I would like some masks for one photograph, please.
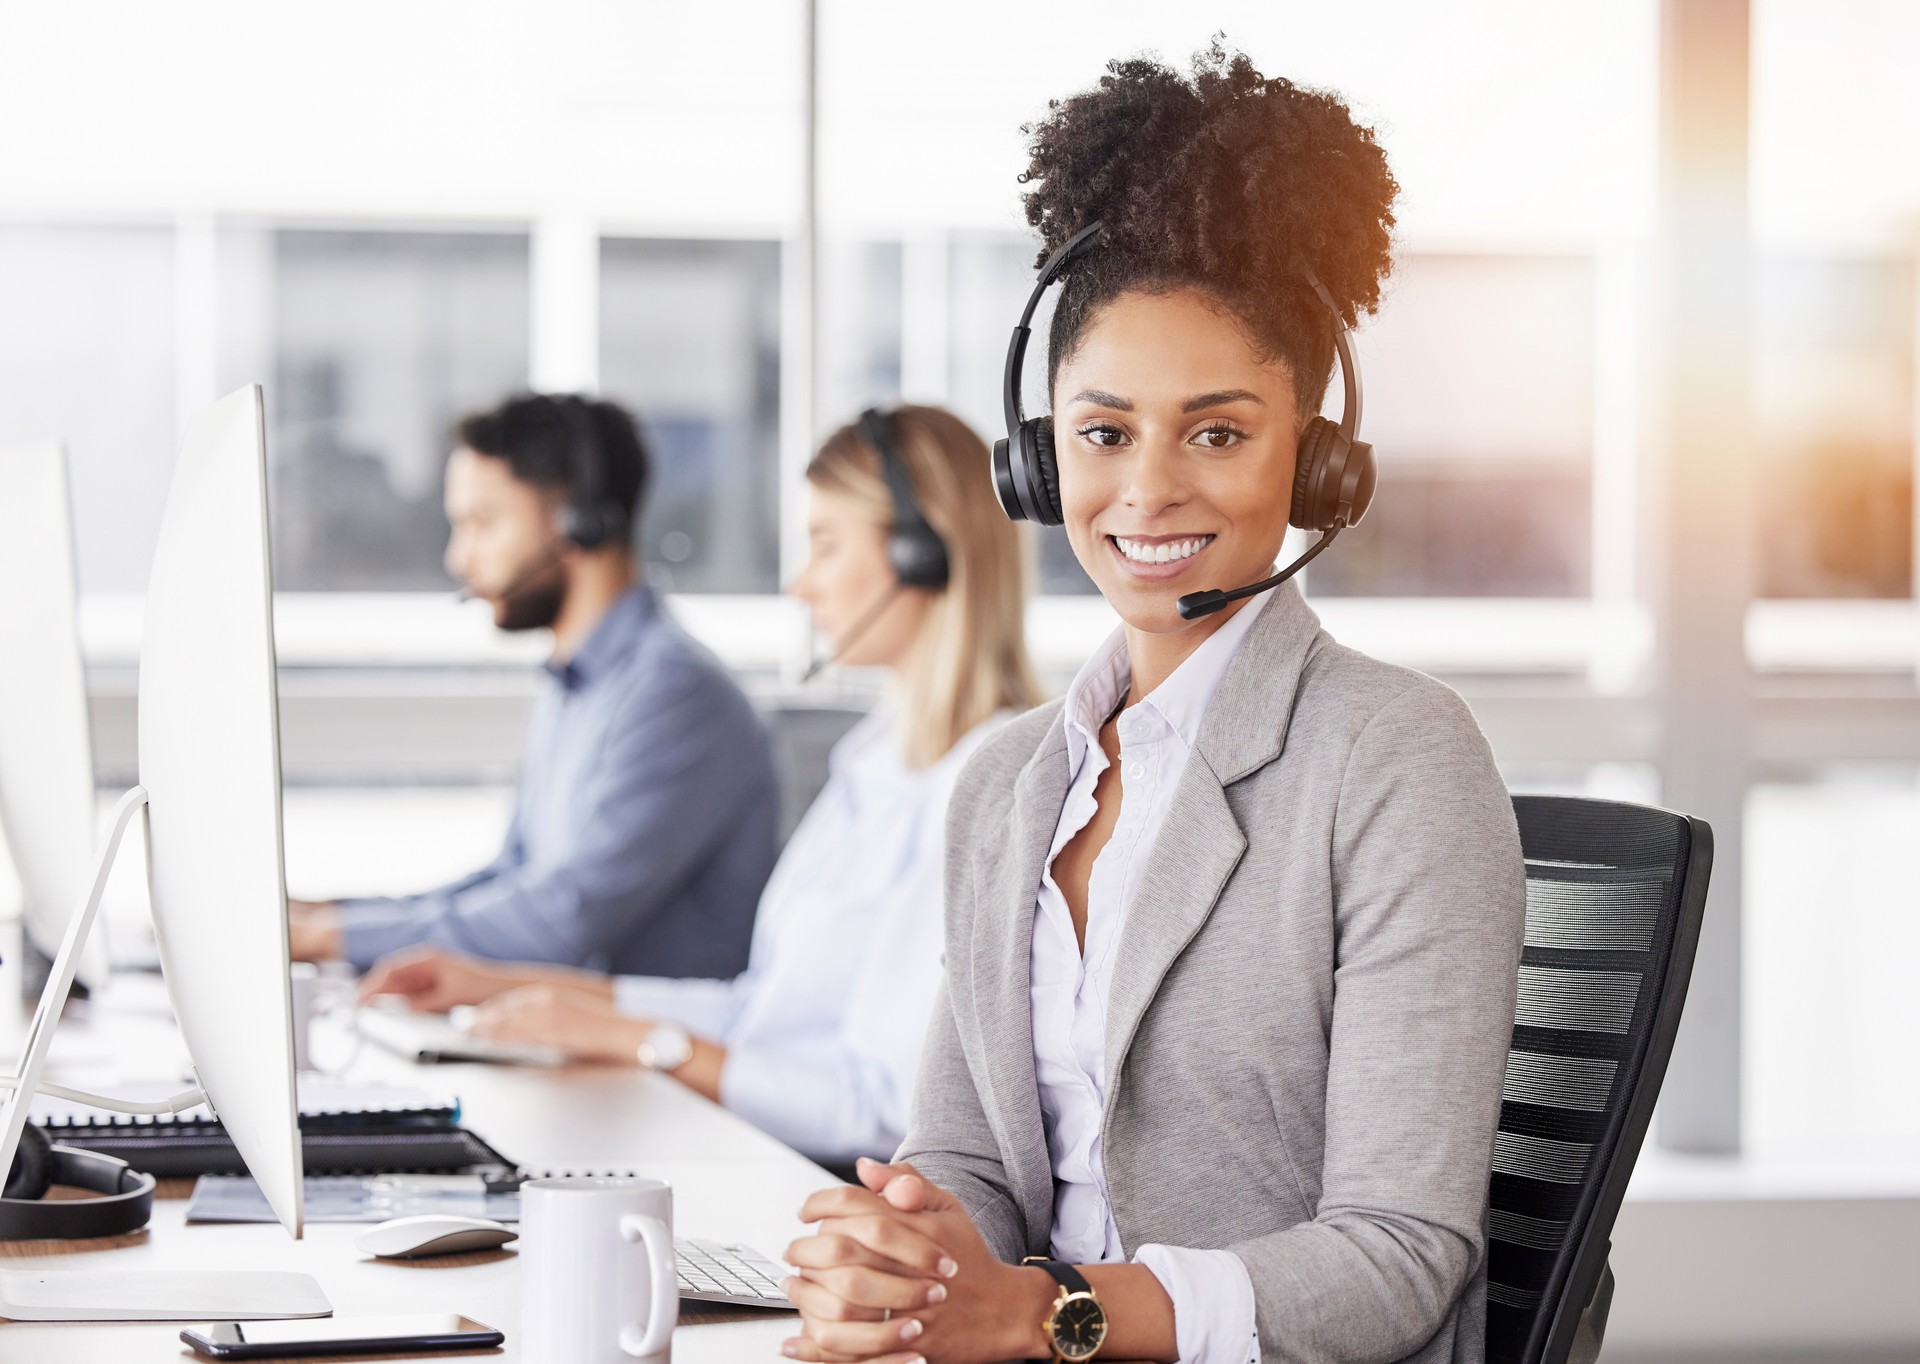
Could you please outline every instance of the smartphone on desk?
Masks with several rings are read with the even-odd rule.
[[[202,1356],[219,1360],[247,1360],[478,1349],[500,1346],[504,1340],[503,1333],[459,1315],[451,1313],[395,1316],[340,1317],[294,1320],[227,1322],[182,1330],[180,1338]]]

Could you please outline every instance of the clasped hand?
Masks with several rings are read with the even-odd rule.
[[[804,1334],[783,1344],[788,1358],[827,1364],[869,1361],[873,1364],[975,1364],[1025,1355],[1052,1293],[1046,1275],[999,1262],[958,1200],[907,1165],[862,1160],[857,1168],[864,1187],[843,1186],[813,1194],[801,1209],[801,1219],[817,1228],[788,1247],[785,1259],[800,1272],[786,1281],[787,1294],[801,1313]]]

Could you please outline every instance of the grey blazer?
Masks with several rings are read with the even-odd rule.
[[[1113,1214],[1128,1254],[1144,1243],[1232,1250],[1249,1270],[1265,1360],[1475,1362],[1483,1359],[1486,1213],[1490,1167],[1524,926],[1524,869],[1510,802],[1483,737],[1460,697],[1434,680],[1336,645],[1290,583],[1254,623],[1208,709],[1124,930],[1108,1006],[1102,1154]],[[1059,702],[1016,720],[987,742],[962,773],[949,808],[945,996],[935,1010],[902,1156],[963,1200],[996,1254],[1008,1261],[1049,1249],[1054,1189],[1035,1077],[1029,1006],[1029,953],[1041,870],[1070,782]]]

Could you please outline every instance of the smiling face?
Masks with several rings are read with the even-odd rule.
[[[1053,413],[1065,527],[1077,558],[1130,629],[1158,636],[1193,631],[1196,644],[1232,612],[1187,622],[1176,611],[1179,596],[1209,588],[1231,589],[1264,577],[1277,557],[1287,528],[1299,426],[1293,381],[1285,363],[1263,358],[1231,315],[1198,289],[1128,293],[1105,305],[1086,326],[1054,376]]]

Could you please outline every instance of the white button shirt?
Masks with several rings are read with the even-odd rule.
[[[864,718],[835,745],[829,757],[829,779],[786,845],[760,899],[746,972],[732,981],[624,977],[615,981],[615,1006],[627,1015],[673,1020],[728,1047],[719,1087],[724,1105],[808,1156],[841,1163],[861,1154],[887,1159],[901,1142],[922,1044],[941,977],[945,811],[960,769],[979,743],[1010,715],[1002,713],[975,727],[935,764],[921,771],[907,768],[891,707]]]
[[[1055,1182],[1052,1254],[1072,1265],[1118,1261],[1126,1258],[1106,1189],[1100,1143],[1105,1097],[1107,1002],[1122,934],[1148,860],[1206,711],[1231,661],[1270,594],[1261,594],[1224,623],[1154,691],[1118,717],[1123,804],[1112,835],[1094,862],[1088,882],[1084,954],[1078,946],[1068,904],[1052,876],[1052,862],[1095,813],[1094,785],[1109,764],[1097,736],[1129,685],[1131,670],[1123,630],[1116,632],[1079,672],[1067,693],[1064,711],[1071,779],[1039,889],[1030,962],[1030,1002],[1037,1082]],[[1135,1258],[1155,1274],[1174,1304],[1179,1357],[1188,1364],[1237,1364],[1258,1358],[1253,1289],[1244,1265],[1228,1251],[1143,1245]]]

